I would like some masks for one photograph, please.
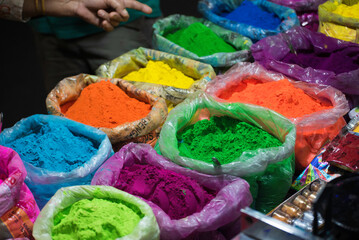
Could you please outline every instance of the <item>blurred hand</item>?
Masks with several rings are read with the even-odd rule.
[[[106,31],[111,31],[122,22],[128,21],[129,15],[126,8],[134,9],[149,14],[153,11],[149,6],[135,0],[45,0],[45,11],[41,14],[49,16],[76,16],[84,20],[89,23],[102,28]],[[39,12],[35,13],[26,11],[25,5],[24,6],[23,15],[29,17],[35,16],[42,13]],[[33,2],[35,0],[25,0],[25,4],[29,1]],[[41,5],[41,0],[38,0],[40,7]]]

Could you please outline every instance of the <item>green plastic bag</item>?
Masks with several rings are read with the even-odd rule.
[[[56,192],[54,196],[50,200],[41,211],[34,225],[33,231],[33,235],[36,240],[52,240],[51,236],[54,218],[59,212],[76,202],[82,199],[91,199],[95,198],[120,200],[136,207],[140,210],[143,216],[139,223],[134,229],[132,233],[121,238],[117,238],[116,240],[152,240],[159,239],[159,228],[156,219],[150,206],[139,198],[110,186],[97,186],[83,185],[81,186],[74,186],[62,188]]]
[[[337,8],[337,4],[345,4],[349,6],[359,3],[359,0],[331,0],[319,5],[318,9],[319,23],[319,27],[318,31],[330,37],[352,42],[359,43],[359,14],[357,18],[345,17],[341,15],[332,12]]]
[[[296,133],[295,125],[288,119],[277,113],[268,109],[254,105],[238,103],[221,103],[216,101],[210,96],[205,93],[201,93],[197,96],[186,100],[171,111],[166,120],[162,128],[158,142],[157,151],[177,164],[203,173],[216,175],[224,173],[241,177],[248,181],[250,185],[250,189],[254,201],[252,206],[258,210],[264,212],[268,212],[283,201],[291,185],[292,179],[294,172],[294,149]],[[211,116],[228,116],[249,123],[266,131],[279,139],[283,144],[277,147],[244,152],[239,158],[230,163],[221,165],[220,169],[213,165],[200,160],[180,156],[178,146],[177,133],[186,127],[202,119],[210,117]]]
[[[207,83],[216,76],[216,75],[211,65],[203,63],[187,58],[155,50],[143,48],[137,48],[139,49],[132,50],[124,54],[113,60],[102,65],[96,70],[96,74],[103,77],[116,78],[121,78],[134,71],[137,71],[141,68],[145,67],[150,60],[157,61],[162,61],[167,64],[172,68],[179,70],[187,76],[193,78],[195,81],[189,89],[183,89],[157,84],[148,83],[133,81],[129,81],[138,88],[146,91],[154,95],[164,98],[167,102],[175,105],[181,102],[190,95],[199,90],[204,90]]]
[[[154,31],[153,38],[153,44],[158,50],[178,55],[192,59],[212,65],[214,67],[230,67],[237,63],[251,60],[250,47],[252,43],[251,39],[230,30],[221,27],[207,20],[190,16],[175,14],[156,21],[153,26]],[[173,33],[190,25],[196,22],[200,22],[210,29],[226,42],[236,49],[237,51],[229,53],[216,53],[211,55],[200,57],[196,54],[172,42],[163,36]]]

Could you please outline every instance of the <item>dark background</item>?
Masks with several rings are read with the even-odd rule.
[[[39,63],[38,52],[35,46],[34,37],[31,28],[25,23],[3,20],[0,19],[0,77],[1,81],[0,90],[0,112],[4,113],[3,128],[11,127],[22,118],[35,114],[47,114],[45,101],[47,94],[44,89],[43,83],[42,70]],[[198,0],[161,0],[161,7],[164,17],[175,13],[180,14],[198,17],[202,17],[197,10],[197,6]]]

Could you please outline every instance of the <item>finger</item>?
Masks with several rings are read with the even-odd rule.
[[[101,27],[106,31],[109,32],[113,30],[114,30],[114,28],[107,20],[103,20],[101,23]]]
[[[112,26],[118,26],[122,20],[122,18],[120,14],[116,12],[112,12],[109,14],[110,18],[110,22]]]
[[[144,13],[148,14],[152,13],[152,8],[147,5],[142,3],[135,0],[123,0],[124,2],[124,8],[129,8],[144,12]]]
[[[101,26],[101,20],[96,14],[92,12],[88,9],[82,6],[76,10],[76,15],[83,19],[85,21],[96,26]]]

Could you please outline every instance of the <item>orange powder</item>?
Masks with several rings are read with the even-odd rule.
[[[96,83],[91,84],[83,89],[79,97],[70,107],[67,106],[61,110],[67,109],[65,116],[73,120],[96,127],[100,127],[113,128],[121,124],[138,120],[146,116],[151,111],[151,106],[134,98],[129,97],[124,91],[114,84],[108,81],[101,81]]]
[[[332,106],[324,104],[306,94],[303,90],[292,85],[286,78],[279,81],[275,81],[262,83],[256,80],[249,79],[243,81],[235,87],[232,96],[227,92],[224,91],[218,96],[231,102],[239,102],[255,104],[271,109],[283,115],[288,118],[296,118],[322,110],[332,108]]]

